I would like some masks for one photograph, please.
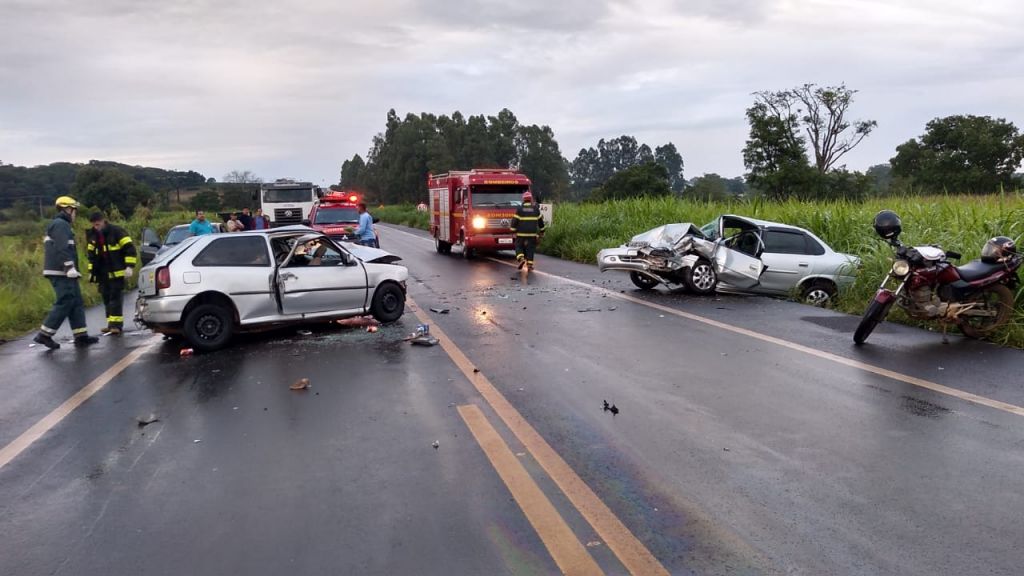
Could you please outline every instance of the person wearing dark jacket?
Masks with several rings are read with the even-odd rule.
[[[252,230],[256,229],[255,224],[253,217],[250,212],[250,208],[246,207],[242,209],[242,213],[238,217],[239,221],[241,221],[244,226],[244,230]]]
[[[109,223],[102,212],[95,212],[90,217],[91,228],[86,233],[88,264],[91,282],[98,283],[99,291],[106,309],[107,325],[101,332],[116,335],[122,334],[124,324],[123,311],[123,297],[126,280],[131,278],[137,262],[136,250],[129,234],[122,228]]]
[[[522,203],[518,208],[512,220],[511,227],[515,235],[515,249],[519,270],[526,266],[529,271],[534,269],[534,256],[539,237],[543,235],[546,227],[539,207],[534,203],[531,191],[525,191],[522,197]]]
[[[86,324],[84,305],[78,281],[82,274],[77,270],[78,255],[72,225],[79,205],[72,197],[60,196],[55,203],[59,213],[47,227],[44,242],[44,267],[43,274],[50,282],[55,292],[56,300],[33,341],[52,350],[61,346],[52,338],[66,318],[70,321],[75,345],[79,347],[91,345],[98,342],[98,338],[89,335]]]

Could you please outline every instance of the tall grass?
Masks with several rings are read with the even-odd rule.
[[[1000,233],[1020,240],[1024,232],[1024,195],[1015,192],[989,196],[962,196],[958,195],[893,197],[863,201],[789,201],[779,202],[734,200],[713,202],[673,198],[646,198],[600,203],[555,204],[552,223],[540,247],[542,253],[580,262],[593,263],[599,249],[620,245],[636,234],[665,223],[690,222],[700,226],[723,214],[733,214],[780,222],[807,228],[823,239],[835,250],[856,255],[862,259],[863,266],[854,285],[839,297],[838,309],[861,315],[891,264],[892,250],[875,235],[870,222],[879,210],[892,209],[902,216],[904,229],[902,239],[905,243],[917,245],[934,243],[963,254],[963,263],[978,257],[984,241]],[[1024,347],[1024,315],[1018,306],[1010,326],[992,339],[1018,347]],[[413,207],[393,207],[394,212],[377,210],[384,220],[403,224]],[[891,320],[913,323],[895,311]],[[1024,288],[1017,293],[1018,303],[1024,299]]]

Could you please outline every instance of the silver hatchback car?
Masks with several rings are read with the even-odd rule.
[[[256,330],[283,324],[325,321],[371,314],[382,323],[395,322],[404,312],[408,270],[395,262],[401,258],[381,250],[357,245],[336,243],[325,235],[302,225],[268,230],[190,237],[155,259],[139,271],[139,293],[136,305],[136,320],[158,333],[182,335],[196,350],[209,351],[225,346],[235,332]]]

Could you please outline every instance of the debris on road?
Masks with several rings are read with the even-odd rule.
[[[440,343],[438,339],[428,334],[424,334],[411,339],[411,343],[414,345],[425,346],[434,346]]]
[[[619,410],[615,404],[609,404],[607,400],[603,400],[603,410],[607,412],[612,412],[613,416],[618,414]]]
[[[439,448],[439,441],[435,440],[432,444],[432,446],[435,450]]]
[[[310,387],[310,382],[308,378],[302,378],[288,386],[292,390],[304,390]]]
[[[312,331],[308,330],[298,330],[297,333],[302,336],[308,336],[312,335]]]
[[[370,325],[372,326],[367,326],[366,331],[369,333],[374,333],[378,332],[378,327],[374,325]]]
[[[586,546],[591,548],[600,546],[603,544],[599,541],[587,541]]]
[[[201,441],[201,439],[196,439],[192,442],[195,444],[200,443]]]
[[[429,311],[440,314],[449,314],[451,309],[447,308],[441,308],[433,307],[429,309],[431,310]]]
[[[370,316],[362,316],[364,317],[359,317],[335,320],[335,325],[350,327],[356,327],[379,326],[379,322]]]
[[[591,312],[599,312],[602,310],[599,308],[593,308],[587,307],[589,308],[584,308],[578,309],[578,312],[582,313]]]
[[[617,310],[617,308],[616,306],[612,306],[608,308],[609,311],[613,311]]]
[[[190,348],[184,348],[180,350],[180,355],[181,357],[185,357],[193,355],[194,351],[194,349]]]
[[[139,428],[144,427],[155,422],[161,421],[154,413],[150,413],[149,415],[136,418]]]

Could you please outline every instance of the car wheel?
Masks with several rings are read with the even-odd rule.
[[[683,280],[689,290],[700,295],[709,295],[714,293],[717,285],[717,275],[711,262],[703,258],[696,261],[692,266],[684,269],[683,274]]]
[[[383,324],[396,321],[404,314],[405,295],[401,288],[397,285],[391,282],[387,282],[380,285],[375,291],[371,305],[371,313],[374,318]]]
[[[835,285],[830,282],[822,280],[815,280],[804,287],[801,293],[801,299],[804,303],[819,307],[828,307],[833,303],[837,293],[837,289]]]
[[[197,350],[207,352],[216,350],[223,347],[231,339],[234,329],[234,321],[232,312],[224,307],[216,304],[201,304],[190,311],[184,320],[184,335],[187,341]]]
[[[644,274],[635,271],[630,273],[630,278],[634,285],[643,290],[650,290],[656,287],[660,282]]]
[[[438,238],[435,237],[435,249],[437,253],[442,254],[450,254],[452,246],[450,243],[442,241]]]
[[[470,260],[474,258],[476,254],[474,249],[470,248],[463,243],[462,256],[465,260]]]

